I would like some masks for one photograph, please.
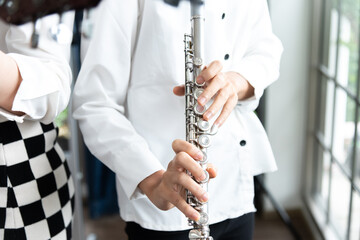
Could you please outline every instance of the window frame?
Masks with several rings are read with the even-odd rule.
[[[331,225],[330,218],[331,210],[330,205],[332,178],[332,170],[334,163],[338,166],[341,172],[347,179],[350,183],[351,188],[350,191],[349,212],[347,220],[346,239],[350,239],[351,223],[354,191],[360,195],[360,188],[355,184],[356,168],[360,163],[356,161],[357,156],[358,140],[359,136],[358,131],[358,124],[354,124],[354,135],[352,147],[351,166],[350,174],[335,157],[333,151],[335,121],[334,121],[336,110],[336,96],[339,89],[345,92],[347,96],[355,102],[355,117],[354,122],[359,124],[360,94],[360,36],[358,36],[358,63],[356,89],[356,94],[352,93],[347,87],[340,84],[337,78],[340,42],[342,8],[341,3],[345,0],[336,0],[337,3],[336,8],[338,13],[337,26],[335,68],[334,74],[330,73],[327,67],[323,64],[325,54],[325,48],[329,53],[330,40],[330,30],[326,28],[326,11],[330,12],[329,6],[330,0],[314,0],[313,3],[312,25],[311,64],[309,80],[308,124],[307,145],[307,158],[305,174],[310,177],[304,179],[303,197],[305,202],[306,207],[315,221],[318,229],[325,239],[342,239]],[[334,85],[331,128],[331,138],[330,145],[326,144],[324,138],[320,132],[320,115],[324,115],[326,111],[321,111],[321,93],[323,85],[321,81],[331,81]],[[323,160],[319,158],[319,147],[331,155],[330,159],[329,180],[327,201],[325,203],[325,209],[321,211],[322,206],[318,198],[319,192],[319,185],[321,185]],[[359,30],[360,28],[360,19],[359,21]]]

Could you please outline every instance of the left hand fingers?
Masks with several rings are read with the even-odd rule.
[[[204,68],[198,76],[196,80],[196,81],[198,84],[202,84],[205,82],[211,81],[219,75],[222,77],[222,75],[221,71],[223,67],[223,66],[221,62],[222,61],[216,60],[209,64],[209,66],[205,66]],[[173,88],[173,93],[178,96],[184,96],[185,94],[185,86],[183,85],[179,86],[177,86]],[[213,96],[214,94],[210,95]]]
[[[237,98],[236,94],[232,91],[232,85],[227,83],[225,88],[220,89],[215,98],[213,103],[211,105],[206,111],[202,117],[206,120],[210,120],[222,107],[222,111],[218,118],[214,123],[220,126],[228,116],[231,112],[235,106],[237,102]]]
[[[214,78],[217,74],[221,72],[223,67],[222,63],[218,60],[216,60],[212,62],[207,67],[202,70],[202,71],[198,76],[196,80],[198,84],[201,84],[210,80]]]
[[[223,124],[228,117],[229,116],[236,105],[238,100],[237,99],[236,97],[232,97],[228,99],[228,100],[223,107],[221,112],[219,116],[215,121],[214,124],[218,126],[219,127]]]
[[[218,92],[224,88],[227,84],[226,78],[224,73],[220,72],[215,76],[209,84],[204,90],[202,94],[200,95],[198,99],[198,103],[202,106],[203,106]],[[228,94],[224,92],[223,94]]]

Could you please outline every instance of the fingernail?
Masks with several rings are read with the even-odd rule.
[[[206,192],[202,195],[201,199],[203,202],[207,202],[209,197],[208,198],[208,193]]]
[[[196,161],[197,160],[201,160],[203,157],[203,155],[201,151],[198,151],[195,156]]]
[[[212,131],[216,131],[215,130],[217,131],[219,127],[220,128],[221,127],[223,123],[222,124],[222,120],[218,120],[213,124]]]
[[[206,98],[204,97],[200,97],[199,96],[198,101],[201,105],[205,105],[206,101]]]
[[[211,132],[216,133],[221,126],[222,122],[221,118],[220,120],[218,119],[213,125],[211,128]]]
[[[206,178],[207,177],[205,173],[204,172],[201,176],[201,179],[203,182]]]
[[[213,113],[210,111],[209,111],[204,114],[204,118],[208,120],[211,119],[212,115],[213,117]]]
[[[200,84],[204,83],[204,78],[200,76],[198,76],[196,81],[197,81],[198,84]]]
[[[190,218],[197,222],[197,220],[198,222],[200,218],[200,214],[199,213],[195,211],[196,212],[191,213],[191,214]]]
[[[196,178],[197,181],[200,182],[204,181],[206,178],[206,176],[204,172],[200,177],[201,178]]]

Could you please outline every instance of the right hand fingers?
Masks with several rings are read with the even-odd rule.
[[[215,77],[218,73],[220,73],[223,67],[223,66],[221,62],[222,61],[216,60],[212,62],[205,68],[204,68],[197,78],[197,80],[196,78],[197,83],[201,84],[205,82],[209,81]]]
[[[177,155],[174,160],[177,164],[176,163],[176,167],[182,167],[188,170],[199,180],[204,180],[205,176],[203,170],[201,173],[202,168],[198,164],[193,161],[191,161],[191,157],[196,160],[202,160],[203,156],[203,153],[195,146],[194,145],[187,142],[186,141],[177,139],[178,140],[173,141],[172,146],[172,147],[174,151]],[[215,178],[217,174],[217,171],[215,167],[210,163],[209,163],[207,168],[206,170],[208,171],[210,178]],[[186,153],[185,155],[183,154]]]
[[[168,168],[171,168],[180,169],[181,173],[184,170],[188,170],[194,176],[197,181],[203,181],[206,177],[207,174],[205,172],[202,168],[188,153],[184,152],[181,152],[177,153],[171,164],[169,164]]]
[[[206,191],[186,173],[184,172],[178,172],[176,173],[172,172],[168,172],[164,174],[164,178],[167,179],[166,182],[167,183],[169,188],[170,188],[175,192],[181,194],[180,191],[184,188],[189,190],[199,201],[206,202],[208,201],[208,195]]]
[[[203,202],[207,202],[208,198],[208,193],[188,175],[184,172],[177,172],[177,173],[166,171],[163,176],[165,185],[168,190],[166,191],[161,191],[167,195],[167,200],[180,210],[183,214],[194,221],[198,221],[200,216],[198,212],[186,202],[182,195],[184,188],[188,189],[196,198]]]
[[[169,163],[168,170],[164,177],[169,179],[166,182],[171,184],[167,186],[172,188],[173,197],[170,201],[181,211],[187,216],[193,220],[197,221],[199,216],[197,211],[192,208],[181,196],[179,193],[179,187],[187,189],[198,199],[203,202],[208,202],[208,195],[206,191],[196,182],[187,174],[183,171],[186,169],[199,181],[205,180],[206,176],[205,172],[202,168],[194,159],[198,160],[202,160],[203,154],[200,149],[193,145],[183,140],[175,140],[172,145],[173,149],[176,154],[175,158]],[[209,164],[206,170],[209,174],[209,177],[212,178],[216,177],[216,170],[212,164]],[[177,172],[171,171],[173,170]]]
[[[198,221],[200,217],[200,214],[183,199],[180,194],[176,193],[177,192],[172,192],[169,197],[169,201],[177,208],[187,217],[195,221]]]
[[[185,152],[190,155],[193,159],[198,160],[202,160],[203,156],[203,155],[200,149],[197,148],[197,147],[190,143],[186,141],[178,139],[177,139],[173,141],[172,146],[173,149],[176,154],[180,153],[181,152]]]

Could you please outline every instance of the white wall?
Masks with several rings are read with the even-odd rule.
[[[301,193],[303,180],[305,176],[303,171],[305,163],[305,145],[308,97],[307,90],[309,70],[311,14],[311,0],[269,0],[274,33],[281,39],[284,47],[279,80],[267,89],[266,126],[269,137],[277,162],[279,170],[266,176],[266,184],[279,202],[286,208],[296,208],[302,205]]]

